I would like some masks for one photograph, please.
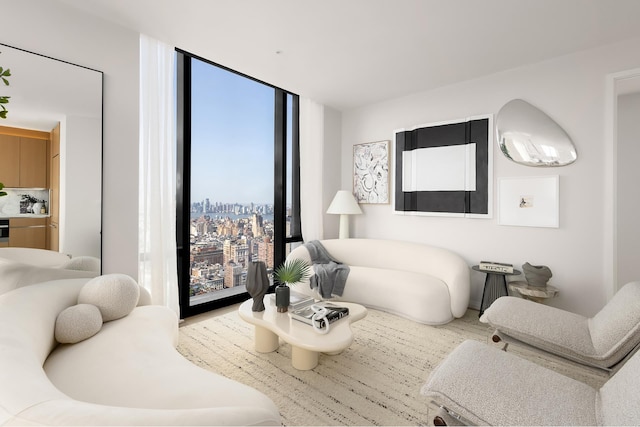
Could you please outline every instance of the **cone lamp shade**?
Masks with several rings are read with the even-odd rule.
[[[326,213],[333,214],[340,214],[340,225],[339,238],[349,238],[349,220],[348,215],[358,214],[362,214],[362,211],[351,192],[346,190],[341,190],[336,193]]]

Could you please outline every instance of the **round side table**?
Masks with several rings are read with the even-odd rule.
[[[506,276],[522,274],[519,270],[514,269],[512,273],[509,273],[481,270],[478,265],[474,265],[471,269],[481,272],[486,273],[486,276],[483,293],[479,316],[481,316],[488,307],[497,299],[502,296],[507,296],[509,295],[507,287]]]
[[[514,281],[509,283],[509,289],[521,295],[525,299],[531,300],[536,302],[541,303],[548,299],[555,297],[559,292],[557,288],[548,285],[544,287],[540,287],[530,286],[527,282],[523,281]]]

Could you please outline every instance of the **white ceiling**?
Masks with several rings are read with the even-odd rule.
[[[64,3],[100,16],[225,66],[338,109],[344,110],[466,80],[573,52],[640,36],[640,0],[179,0],[58,0]]]

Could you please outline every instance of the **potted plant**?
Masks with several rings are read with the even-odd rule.
[[[2,191],[5,187],[3,183],[1,181],[0,184],[0,197],[5,196],[8,194],[4,191]]]
[[[277,312],[287,312],[290,301],[290,285],[294,285],[310,277],[311,273],[311,267],[305,260],[299,259],[288,259],[275,270],[273,274],[274,279],[280,284],[275,288]]]

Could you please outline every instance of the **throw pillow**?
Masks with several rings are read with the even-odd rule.
[[[128,275],[122,274],[108,274],[93,278],[83,286],[79,294],[78,299],[78,304],[92,304],[98,307],[101,313],[104,322],[118,319],[128,315],[137,305],[140,293],[140,288],[136,281]]]
[[[103,323],[100,311],[96,306],[89,304],[79,304],[67,308],[58,315],[55,325],[55,338],[59,343],[63,343],[73,344],[88,339],[100,331]]]
[[[151,295],[148,290],[141,286],[140,287],[140,294],[137,306],[140,306],[151,305],[152,303]]]

